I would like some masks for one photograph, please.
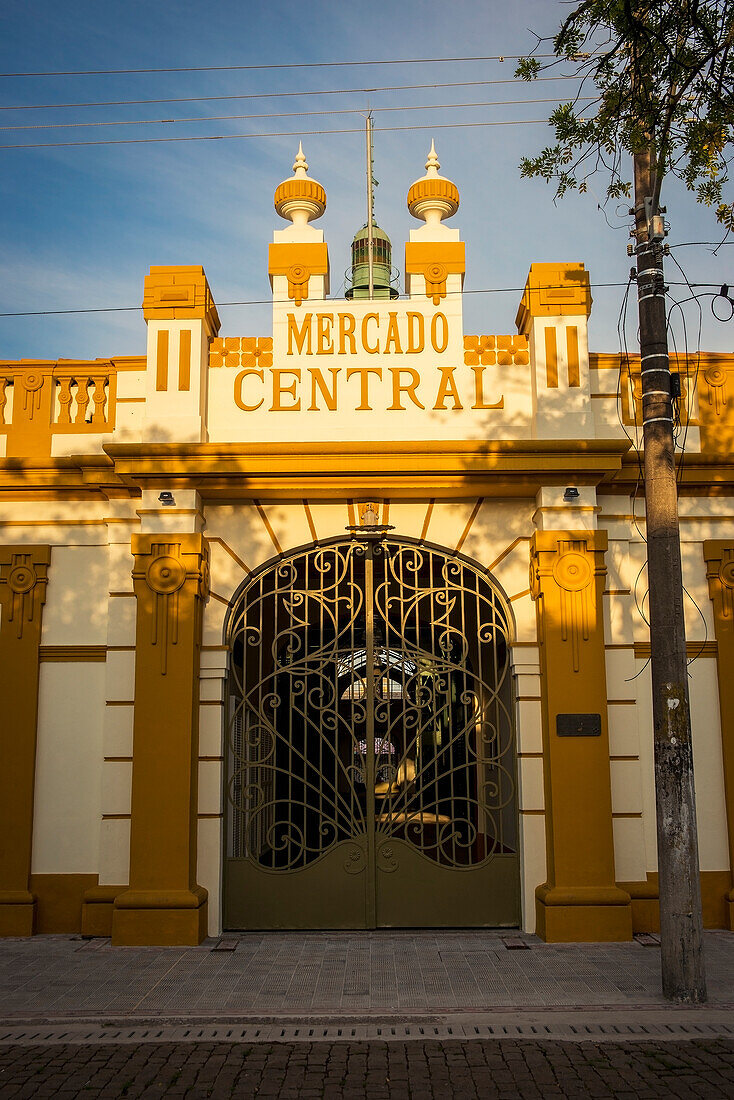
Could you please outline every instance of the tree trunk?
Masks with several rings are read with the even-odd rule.
[[[702,947],[702,922],[695,799],[688,688],[682,578],[665,301],[662,242],[649,239],[644,198],[653,196],[650,149],[635,156],[635,201],[640,341],[653,716],[663,995],[672,1001],[700,1003],[707,999]]]

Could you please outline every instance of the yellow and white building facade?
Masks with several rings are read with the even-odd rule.
[[[301,154],[274,199],[286,227],[274,233],[267,257],[274,305],[271,334],[223,335],[213,293],[202,267],[152,267],[143,287],[147,353],[94,361],[5,361],[0,370],[0,934],[73,933],[110,936],[114,945],[194,944],[225,929],[515,926],[552,941],[622,940],[657,927],[656,841],[643,504],[638,491],[639,358],[589,352],[590,279],[582,263],[532,264],[512,333],[465,333],[461,309],[466,247],[452,227],[460,195],[431,150],[425,173],[407,193],[416,224],[405,247],[405,295],[398,297],[374,273],[390,259],[384,233],[375,235],[372,295],[356,284],[344,299],[329,298],[329,253],[318,222],[327,198]],[[734,355],[702,354],[696,364],[672,360],[682,379],[686,456],[679,481],[701,875],[705,926],[734,929]]]

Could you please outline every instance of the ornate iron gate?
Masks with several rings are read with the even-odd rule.
[[[225,928],[346,928],[394,926],[512,926],[519,919],[519,870],[509,669],[508,613],[501,595],[475,566],[460,557],[403,538],[343,539],[292,554],[252,578],[234,606],[229,631],[232,659],[227,744],[227,853],[225,873]]]

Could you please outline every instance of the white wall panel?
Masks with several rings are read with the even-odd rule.
[[[104,665],[100,663],[52,663],[41,664],[40,673],[33,840],[32,871],[37,874],[68,873],[91,874],[98,872],[99,838],[99,823],[101,807],[102,734],[104,711]]]

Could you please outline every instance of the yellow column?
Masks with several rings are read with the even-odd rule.
[[[199,663],[203,601],[208,593],[208,551],[201,534],[136,534],[131,541],[135,560],[133,579],[137,605],[135,692],[129,889],[116,897],[113,916],[112,943],[127,945],[183,945],[200,943],[207,933],[207,891],[196,884]]]
[[[717,657],[722,746],[731,882],[730,888],[725,896],[729,929],[734,930],[734,682],[732,678],[734,667],[734,540],[710,540],[703,543],[710,595],[714,610],[715,631],[718,651]]]
[[[536,604],[541,663],[547,852],[547,882],[536,889],[537,933],[548,942],[628,940],[632,935],[630,896],[615,885],[602,597],[604,587],[607,534],[599,531],[536,531],[531,544],[531,592]]]
[[[38,651],[41,637],[42,611],[45,600],[50,550],[49,546],[5,546],[0,548],[0,753],[0,936],[31,936],[34,930],[35,899],[29,888],[31,865],[39,671]]]

